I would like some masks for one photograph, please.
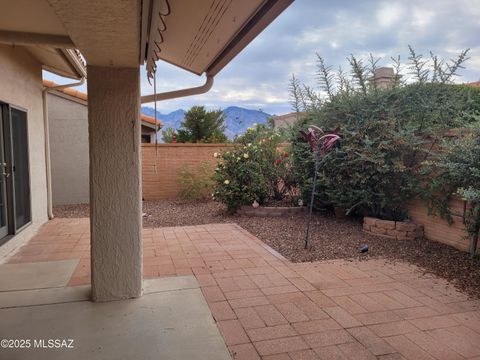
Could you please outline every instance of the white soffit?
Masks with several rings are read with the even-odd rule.
[[[241,31],[248,25],[252,29],[250,36],[245,36],[241,39],[244,43],[236,49],[228,61],[232,58],[282,11],[294,0],[198,0],[194,1],[184,0],[153,0],[150,6],[151,16],[149,26],[143,26],[149,33],[143,40],[147,42],[145,54],[149,76],[155,69],[155,61],[160,59],[178,66],[199,75],[207,71],[212,64],[236,39]],[[253,19],[263,8],[269,8],[260,15]],[[251,26],[252,18],[257,26]],[[217,72],[226,64],[222,64],[216,72]]]
[[[139,63],[140,35],[141,21],[141,0],[47,0],[63,24],[75,46],[82,54],[89,65],[112,67],[137,67]]]

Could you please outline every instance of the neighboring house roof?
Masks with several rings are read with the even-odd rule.
[[[467,83],[464,85],[476,87],[480,87],[480,81],[478,81],[474,82]]]
[[[88,95],[80,91],[70,88],[59,88],[54,90],[56,91],[80,100],[86,105],[86,103],[88,100]],[[150,127],[158,125],[159,129],[163,126],[163,122],[157,118],[156,123],[154,118],[142,114],[141,117],[142,124]],[[51,81],[47,80],[43,80],[43,84],[45,87],[52,88],[59,85]]]
[[[55,89],[55,90],[71,96],[85,101],[89,100],[87,94],[71,88],[58,88],[60,89]],[[45,87],[52,88],[58,86],[60,85],[58,84],[57,84],[52,81],[47,80],[43,80],[43,84]]]
[[[144,122],[156,126],[154,125],[159,125],[159,128],[163,127],[163,122],[160,120],[156,120],[152,117],[151,117],[141,114],[141,118],[142,122]]]

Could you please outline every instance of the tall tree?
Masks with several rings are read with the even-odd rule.
[[[225,115],[222,110],[207,111],[204,106],[193,106],[185,115],[185,119],[181,124],[181,128],[178,132],[178,142],[192,142],[215,143],[227,142],[227,137],[224,133],[226,128],[225,123]]]

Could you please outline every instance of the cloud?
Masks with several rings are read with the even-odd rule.
[[[408,56],[408,43],[418,52],[428,56],[430,50],[442,57],[453,58],[462,49],[471,48],[469,61],[457,82],[475,81],[480,79],[480,41],[478,35],[480,31],[480,6],[478,0],[394,0],[386,1],[364,0],[360,1],[348,0],[329,1],[325,0],[297,0],[228,65],[216,78],[213,88],[209,93],[192,97],[159,102],[158,107],[163,113],[180,108],[186,109],[196,104],[204,104],[212,108],[234,105],[263,110],[268,113],[279,114],[290,111],[287,92],[289,78],[292,73],[309,85],[315,86],[315,52],[320,53],[328,64],[348,68],[346,57],[351,53],[363,57],[371,53],[382,58],[381,65],[390,65],[390,57],[400,54],[404,63]],[[205,80],[168,64],[159,62],[157,74],[157,91],[161,92],[199,85]],[[142,68],[141,77],[142,94],[153,94],[153,89],[146,80],[145,72]]]
[[[390,29],[400,24],[405,17],[405,9],[402,3],[394,3],[386,2],[381,4],[379,8],[376,13],[376,20],[381,28],[386,29]]]

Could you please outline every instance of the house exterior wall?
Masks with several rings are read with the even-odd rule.
[[[26,242],[47,219],[47,201],[44,138],[43,107],[42,100],[42,73],[41,65],[22,48],[0,45],[0,100],[27,110],[30,179],[32,220],[31,224],[25,228],[15,236],[0,247],[0,262]]]
[[[152,129],[146,126],[142,125],[141,127],[141,131],[142,137],[143,139],[144,136],[149,138],[148,144],[149,143],[155,143],[155,130]]]
[[[50,150],[52,181],[52,201],[54,206],[59,205],[89,203],[89,178],[88,119],[88,108],[85,102],[78,101],[70,99],[66,96],[57,95],[49,92],[48,99],[49,132],[50,136]]]

